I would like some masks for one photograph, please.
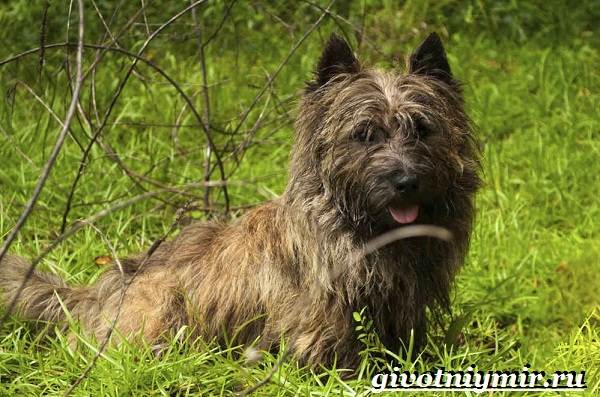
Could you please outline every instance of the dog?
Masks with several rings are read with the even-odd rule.
[[[358,363],[361,345],[354,332],[353,313],[364,309],[382,343],[391,349],[401,349],[413,335],[417,350],[427,338],[427,310],[436,313],[449,308],[449,294],[455,274],[465,259],[473,222],[475,194],[480,184],[477,141],[465,110],[461,86],[452,74],[440,36],[432,33],[410,54],[406,72],[364,68],[346,41],[334,34],[324,47],[313,77],[301,94],[288,183],[282,196],[254,208],[231,223],[212,222],[196,223],[184,228],[174,239],[164,242],[151,256],[139,255],[124,259],[121,267],[105,271],[93,285],[69,286],[57,276],[37,271],[25,281],[29,263],[20,257],[7,255],[1,265],[0,286],[3,302],[11,302],[24,281],[16,306],[19,316],[58,323],[66,321],[65,307],[87,332],[100,340],[106,339],[120,307],[115,328],[122,337],[140,336],[152,342],[186,325],[199,337],[220,340],[235,333],[237,342],[267,349],[276,346],[284,336],[295,358],[312,365],[333,363],[350,368]],[[454,236],[449,243],[426,235],[392,242],[363,256],[355,255],[373,239],[396,229],[419,224],[429,224],[445,228]],[[123,282],[128,286],[121,300]]]

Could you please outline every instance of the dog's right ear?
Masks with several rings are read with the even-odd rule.
[[[425,75],[430,75],[448,83],[453,83],[452,73],[447,58],[446,53],[440,38],[437,33],[433,32],[423,41],[410,57],[409,62],[409,73]]]
[[[332,34],[329,39],[323,51],[317,66],[315,81],[308,83],[308,90],[316,89],[324,85],[337,75],[343,73],[356,73],[360,71],[360,65],[357,59],[354,55],[350,46],[345,40],[336,34]]]

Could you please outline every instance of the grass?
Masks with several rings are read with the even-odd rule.
[[[477,222],[468,259],[454,288],[453,317],[446,319],[446,330],[435,330],[423,355],[412,362],[400,360],[406,369],[464,369],[471,364],[482,370],[520,369],[525,363],[538,370],[585,370],[589,396],[600,392],[600,294],[600,204],[600,134],[600,96],[598,7],[592,2],[575,7],[558,1],[549,8],[538,2],[499,1],[486,6],[476,0],[458,3],[449,0],[432,2],[357,1],[336,5],[337,23],[328,18],[295,54],[232,141],[240,143],[262,111],[265,122],[232,178],[231,203],[237,207],[263,201],[283,191],[296,95],[314,65],[323,39],[333,30],[353,33],[347,21],[364,26],[365,39],[358,50],[363,59],[389,68],[394,57],[406,55],[429,29],[443,32],[453,70],[465,84],[465,99],[483,144],[485,186],[478,197]],[[187,340],[182,329],[181,341],[174,341],[156,358],[150,346],[124,345],[106,350],[74,395],[227,395],[262,380],[279,358],[266,352],[260,362],[249,366],[239,356],[240,348]],[[70,99],[63,65],[65,51],[47,50],[45,66],[40,75],[37,54],[0,67],[0,83],[6,95],[0,109],[0,236],[10,232],[33,188],[59,128],[55,120],[25,88],[25,83],[62,117]],[[213,124],[223,130],[232,132],[241,114],[293,45],[321,12],[307,4],[290,7],[278,2],[261,3],[239,2],[206,54]],[[196,123],[171,85],[146,66],[140,65],[115,107],[104,135],[131,170],[174,186],[201,179],[205,140]],[[0,395],[62,394],[96,354],[97,345],[82,339],[83,349],[71,350],[63,333],[53,336],[39,332],[41,327],[13,318],[0,331]],[[35,210],[10,250],[33,258],[57,235],[71,185],[82,157],[75,139],[86,145],[90,131],[81,118],[77,120]],[[96,224],[120,255],[140,251],[167,230],[184,198],[164,193],[161,200],[147,200],[103,218]],[[359,379],[345,379],[334,368],[315,373],[287,359],[270,382],[257,391],[258,396],[364,394],[378,361],[371,354],[377,347],[367,335]],[[96,145],[75,194],[69,222],[95,213],[113,201],[142,192]],[[151,45],[147,56],[168,72],[203,109],[196,40],[188,18],[173,25]],[[41,265],[76,283],[91,283],[101,271],[92,258],[109,252],[98,233],[87,227],[54,250]],[[1,59],[39,45],[39,27],[42,7],[29,8],[24,0],[0,6]],[[110,53],[101,62],[96,75],[98,109],[103,113],[130,59]],[[48,13],[47,43],[64,40],[67,11],[53,2]],[[216,28],[226,4],[212,3],[198,10],[207,30]],[[90,5],[86,11],[86,41],[99,42],[104,32],[97,16]],[[159,24],[178,11],[178,4],[148,9],[147,20]],[[121,45],[136,50],[146,37],[143,23],[124,35]],[[112,26],[122,26],[137,6],[125,5]],[[82,105],[90,115],[91,85],[84,87]],[[107,2],[97,3],[106,18],[115,8]],[[216,133],[219,146],[229,141],[227,133]],[[168,126],[178,120],[186,126],[175,132]],[[190,216],[202,219],[203,213],[195,210]],[[223,200],[215,188],[212,200]],[[87,52],[87,66],[94,54]]]

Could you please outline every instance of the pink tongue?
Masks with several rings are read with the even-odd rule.
[[[414,222],[418,216],[419,212],[419,206],[415,205],[415,206],[404,208],[388,208],[391,214],[395,221],[401,224],[408,224]]]

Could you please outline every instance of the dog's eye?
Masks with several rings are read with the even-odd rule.
[[[361,142],[370,143],[383,142],[387,137],[387,133],[382,128],[376,127],[370,127],[364,126],[366,127],[361,127],[354,131],[353,135],[354,139]]]
[[[369,132],[368,128],[364,127],[361,127],[352,132],[352,136],[354,140],[361,142],[367,142],[369,138]]]
[[[431,129],[429,125],[422,119],[419,119],[415,120],[415,129],[416,135],[420,138],[424,138],[431,134]]]

